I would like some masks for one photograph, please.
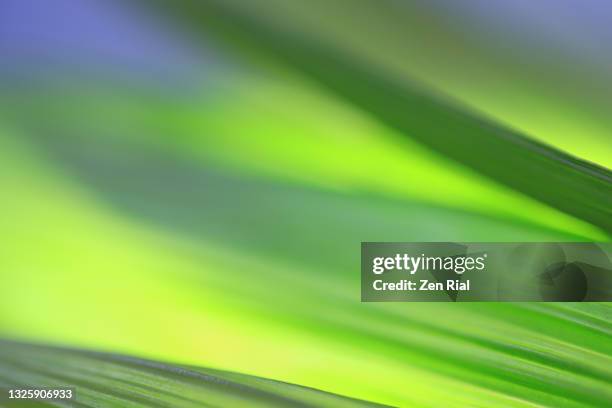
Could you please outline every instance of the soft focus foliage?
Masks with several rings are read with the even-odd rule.
[[[578,13],[559,34],[552,21],[566,15],[566,2],[542,2],[531,12],[538,21],[524,22],[525,9],[502,2],[469,1],[460,9],[450,1],[182,1],[133,2],[60,0],[52,6],[31,0],[9,0],[0,19],[0,71],[0,212],[0,335],[7,338],[102,350],[227,371],[221,377],[256,383],[280,399],[295,388],[241,375],[248,374],[382,404],[405,406],[544,406],[608,406],[612,400],[612,310],[609,304],[368,304],[359,302],[359,245],[361,241],[610,241],[612,199],[610,167],[612,120],[609,115],[611,53],[597,52],[598,40],[611,32],[594,16]],[[5,343],[0,345],[0,380],[6,381],[15,364],[24,367],[22,381],[34,381],[26,367],[53,365],[51,376],[90,372],[90,382],[107,381],[94,357],[67,356],[61,367],[52,362],[70,352]],[[210,401],[204,383],[193,398],[222,406],[234,406],[233,391],[224,389]],[[294,395],[310,404],[334,406],[345,400],[310,400],[310,389]],[[107,361],[104,369],[146,382],[139,374]],[[111,396],[97,403],[123,406]],[[153,388],[158,391],[166,386],[157,376]],[[592,3],[609,16],[609,5]],[[182,393],[180,381],[171,393]]]

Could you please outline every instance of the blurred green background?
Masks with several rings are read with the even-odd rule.
[[[399,406],[609,406],[612,402],[612,310],[609,304],[473,304],[360,304],[359,250],[361,241],[610,241],[611,209],[612,53],[611,6],[605,1],[587,1],[583,7],[571,1],[341,1],[131,1],[59,0],[55,2],[7,0],[0,17],[0,335],[4,338],[74,346],[257,375],[380,403]]]

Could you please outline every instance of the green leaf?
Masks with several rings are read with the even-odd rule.
[[[274,24],[216,1],[195,1],[184,0],[179,8],[174,1],[172,11],[180,13],[181,21],[192,20],[195,27],[251,50],[255,49],[272,56],[315,80],[325,87],[392,127],[451,158],[530,196],[589,222],[607,231],[612,231],[612,174],[609,170],[571,156],[471,112],[457,104],[407,81],[398,82],[380,70],[342,51],[298,34],[279,23]]]
[[[71,387],[75,390],[76,402],[81,406],[126,407],[327,407],[372,407],[381,405],[344,397],[314,389],[252,376],[211,369],[176,365],[113,354],[4,341],[0,341],[0,386],[4,388]],[[72,402],[64,401],[61,405],[72,406]]]

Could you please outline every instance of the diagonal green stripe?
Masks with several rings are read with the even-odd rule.
[[[75,387],[76,403],[88,406],[123,407],[132,406],[167,407],[224,407],[228,406],[261,407],[352,407],[383,406],[309,388],[281,382],[234,373],[203,368],[185,367],[120,355],[6,341],[0,341],[0,385],[24,387]]]
[[[412,85],[395,81],[378,70],[338,50],[310,40],[278,25],[267,23],[262,20],[230,8],[214,0],[198,1],[183,0],[180,7],[173,6],[172,11],[181,13],[182,21],[191,19],[197,28],[216,35],[235,44],[268,53],[305,74],[380,120],[426,145],[486,175],[548,204],[592,223],[608,231],[612,231],[612,173],[606,169],[568,155],[468,111],[457,104]]]

